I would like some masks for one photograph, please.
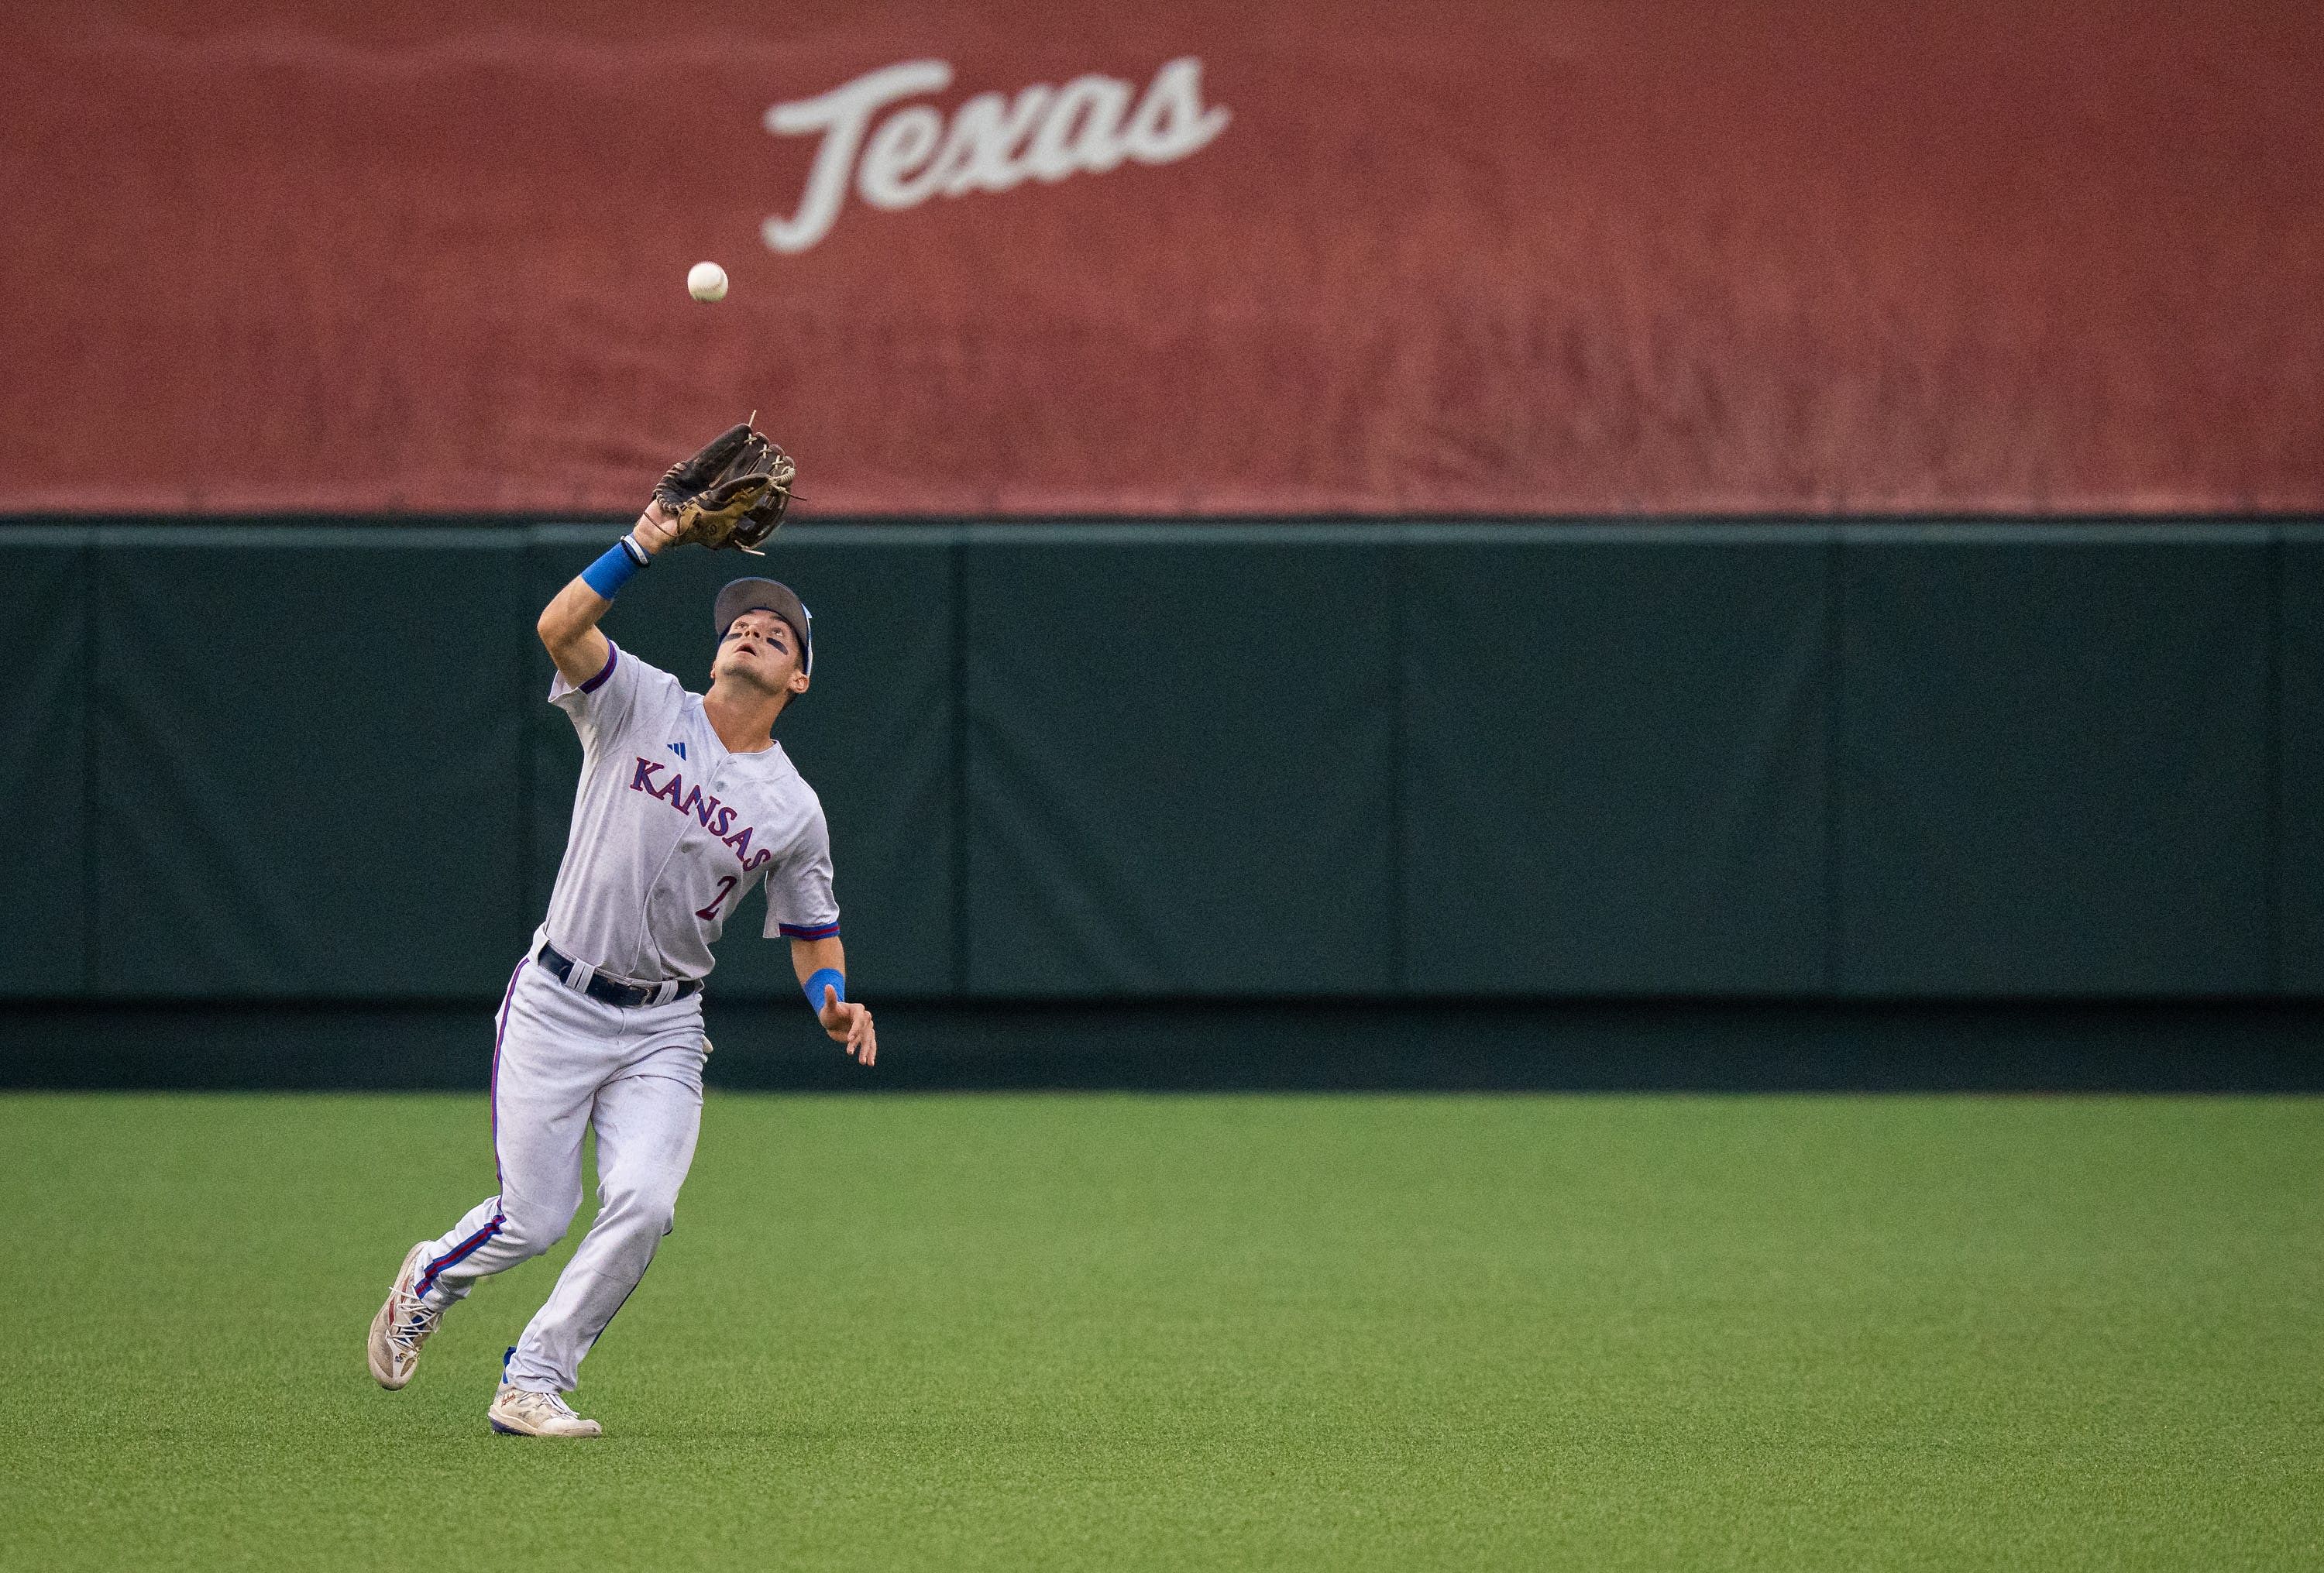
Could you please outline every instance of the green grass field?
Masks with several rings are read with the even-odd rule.
[[[0,1319],[0,1567],[1350,1568],[2314,1568],[2324,1552],[2324,1101],[2294,1099],[958,1097],[837,1099],[715,1095],[676,1234],[586,1367],[577,1406],[606,1423],[604,1441],[561,1446],[491,1437],[483,1420],[498,1363],[567,1253],[490,1283],[450,1317],[404,1393],[380,1392],[363,1369],[363,1330],[403,1249],[491,1189],[482,1096],[0,1098],[0,1191],[10,1228]]]

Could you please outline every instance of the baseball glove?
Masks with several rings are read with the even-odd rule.
[[[796,462],[745,422],[726,430],[689,458],[672,465],[654,489],[654,499],[679,530],[671,544],[693,542],[715,548],[731,547],[759,556],[761,544],[779,528],[790,498]]]

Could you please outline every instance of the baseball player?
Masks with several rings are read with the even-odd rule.
[[[623,583],[679,541],[753,547],[778,526],[788,498],[792,461],[745,424],[670,470],[629,534],[552,599],[537,627],[558,670],[549,699],[569,715],[585,748],[571,831],[546,917],[512,977],[498,1014],[491,1099],[497,1190],[440,1237],[411,1246],[369,1332],[368,1368],[384,1388],[402,1388],[443,1313],[484,1278],[549,1250],[564,1234],[580,1201],[583,1130],[596,1131],[601,1210],[547,1300],[509,1354],[487,1417],[493,1431],[531,1437],[595,1438],[602,1427],[567,1406],[580,1363],[642,1276],[667,1231],[696,1145],[706,1056],[700,993],[721,929],[754,886],[765,885],[768,935],[789,938],[795,970],[824,1029],[865,1068],[877,1054],[872,1013],[847,997],[825,824],[818,800],[770,734],[779,714],[810,685],[812,621],[796,593],[768,578],[738,578],[719,592],[713,617],[717,640],[707,693],[699,695],[614,644],[596,626]]]

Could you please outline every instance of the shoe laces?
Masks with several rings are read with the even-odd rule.
[[[580,1418],[558,1393],[547,1393],[528,1389],[514,1389],[514,1404],[519,1408],[547,1412],[564,1418],[576,1420]]]
[[[406,1352],[415,1352],[434,1329],[440,1317],[440,1310],[429,1305],[419,1295],[400,1288],[396,1292],[396,1306],[388,1332],[389,1340]]]

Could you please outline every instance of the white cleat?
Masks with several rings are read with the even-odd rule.
[[[604,1433],[598,1421],[577,1415],[558,1394],[533,1392],[502,1382],[487,1414],[491,1429],[500,1434],[547,1438],[597,1438]]]
[[[370,1372],[382,1386],[395,1391],[408,1384],[415,1371],[421,1346],[439,1324],[441,1311],[424,1303],[415,1289],[431,1242],[422,1241],[408,1252],[387,1298],[370,1326],[367,1352]]]

